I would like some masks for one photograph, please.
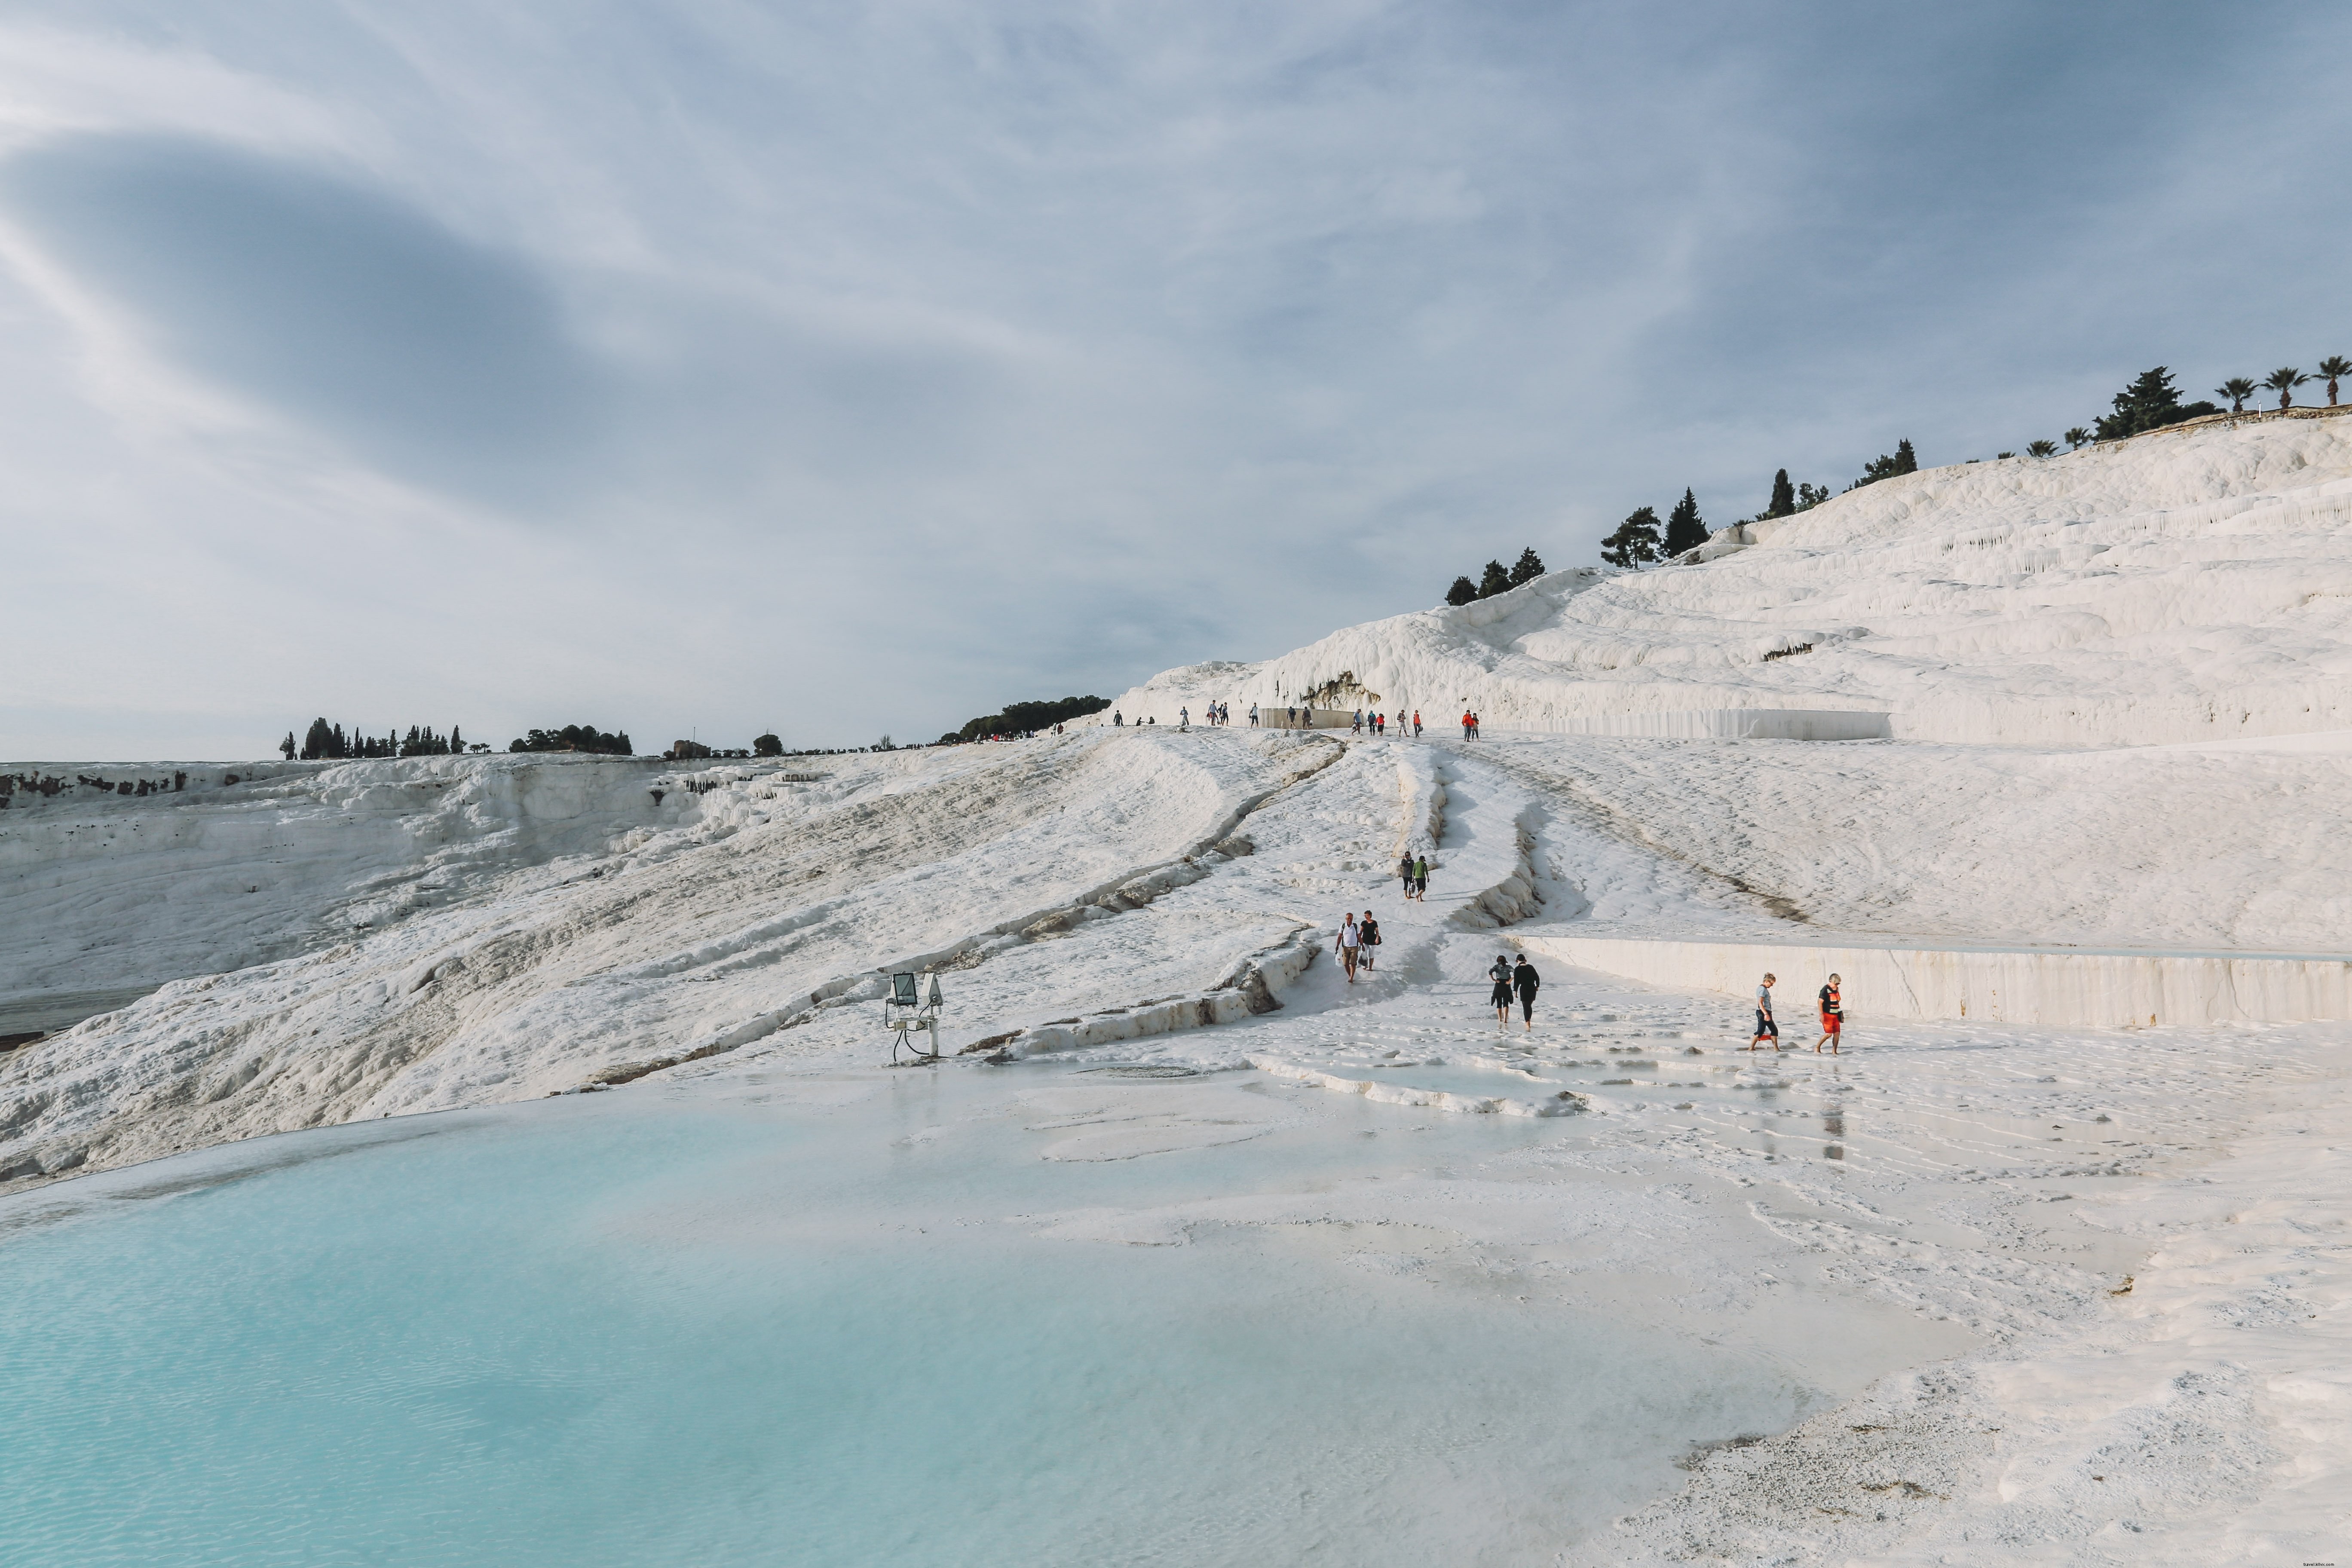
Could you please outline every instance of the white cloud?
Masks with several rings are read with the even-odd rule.
[[[1337,625],[1433,600],[1454,574],[1528,542],[1565,564],[1629,509],[1696,485],[1712,514],[1757,506],[1774,466],[1832,481],[1906,433],[1935,460],[1987,421],[2080,423],[2073,400],[2134,370],[2082,359],[2192,360],[2178,289],[2252,239],[2193,232],[2219,105],[2257,139],[2275,128],[2256,85],[2342,40],[2182,16],[2124,39],[2021,5],[1949,21],[1822,8],[1777,13],[1345,4],[1226,6],[359,4],[336,7],[177,3],[60,5],[0,37],[0,452],[13,479],[0,512],[20,659],[0,677],[0,752],[248,752],[311,715],[504,734],[551,721],[838,742],[938,730],[1018,696],[1112,689],[1173,661],[1276,652]],[[2292,206],[2305,244],[2340,239],[2344,221],[2292,194],[2232,187],[2233,225]],[[2126,264],[2146,205],[2164,211],[2168,266]],[[146,148],[144,176],[107,175],[107,148]],[[173,229],[153,195],[210,189]],[[2311,290],[2287,288],[2262,308],[2310,311]]]

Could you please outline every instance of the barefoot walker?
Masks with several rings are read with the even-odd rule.
[[[1838,1054],[1842,1027],[1842,1003],[1840,976],[1832,973],[1818,994],[1822,1034],[1814,1047],[1818,1055],[1823,1044],[1829,1045],[1831,1054]]]
[[[1780,1050],[1778,1027],[1773,1016],[1771,987],[1776,983],[1776,976],[1767,972],[1756,993],[1756,1030],[1748,1049],[1752,1051],[1765,1039],[1769,1038],[1776,1052]]]

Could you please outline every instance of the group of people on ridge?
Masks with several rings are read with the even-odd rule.
[[[1423,733],[1423,721],[1417,709],[1408,718],[1402,710],[1393,713],[1353,710],[1349,716],[1351,732],[1385,739],[1392,722],[1400,736],[1419,739]],[[1268,710],[1263,713],[1255,702],[1247,710],[1248,727],[1260,728],[1278,721],[1286,729],[1315,728],[1315,708],[1293,705],[1282,710]],[[1203,719],[1210,727],[1225,727],[1232,723],[1229,703],[1218,701],[1208,704]],[[1465,741],[1481,739],[1481,721],[1476,710],[1465,710],[1460,720]],[[1190,707],[1179,707],[1179,728],[1190,729]],[[1114,710],[1113,726],[1125,727],[1124,714]],[[1148,717],[1135,721],[1139,725],[1154,722]]]

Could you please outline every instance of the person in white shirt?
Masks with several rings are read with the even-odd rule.
[[[1354,916],[1351,911],[1345,918],[1335,945],[1342,963],[1349,984],[1354,984],[1360,951],[1361,937]]]

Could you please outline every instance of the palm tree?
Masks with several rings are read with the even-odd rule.
[[[2231,412],[2234,414],[2243,413],[2244,401],[2257,391],[2257,384],[2249,378],[2234,377],[2226,381],[2215,390],[2215,395],[2231,399]]]
[[[2055,455],[2057,448],[2054,442],[2044,439],[2032,442],[2026,450],[2029,456],[2037,458],[2045,458]]]
[[[2329,407],[2337,406],[2338,380],[2352,374],[2352,361],[2342,355],[2331,355],[2321,361],[2317,367],[2317,374],[2326,378]]]
[[[2292,406],[2292,389],[2310,381],[2313,377],[2292,367],[2283,367],[2274,371],[2261,384],[2265,389],[2276,391],[2280,395],[2279,408],[2283,411]]]
[[[2078,449],[2092,439],[2091,433],[2083,427],[2073,427],[2064,432],[2063,438],[2071,449]]]

